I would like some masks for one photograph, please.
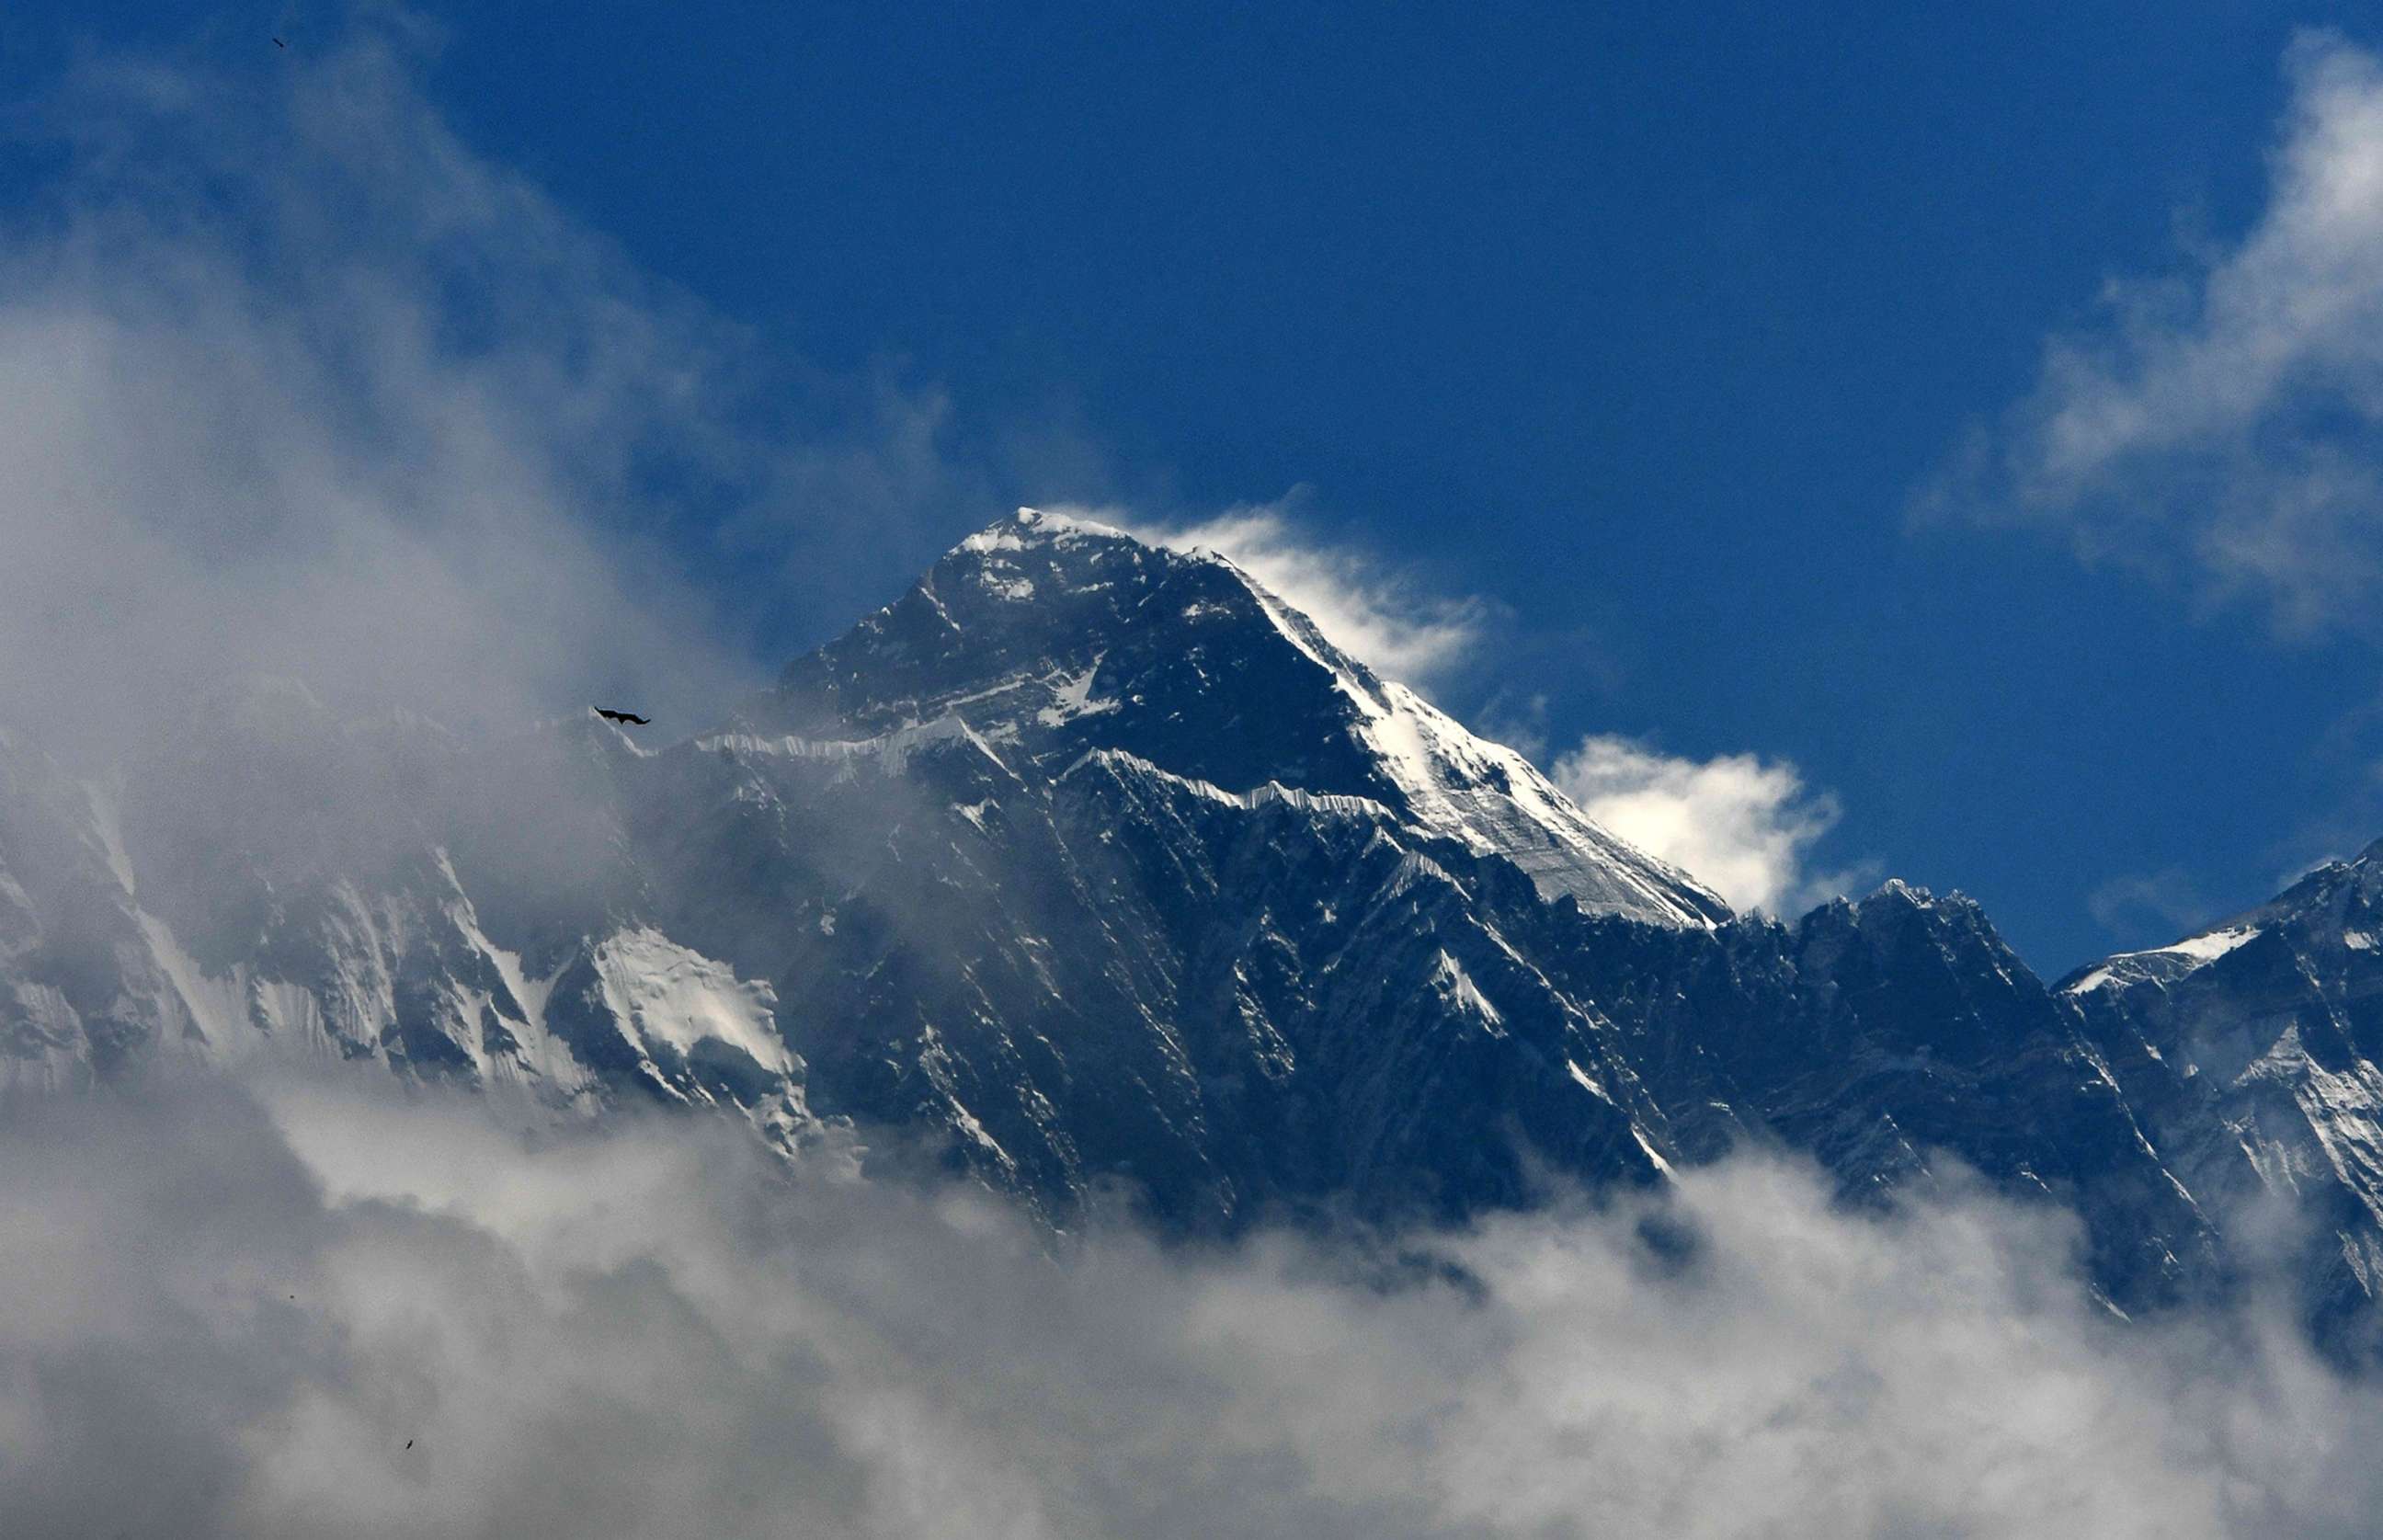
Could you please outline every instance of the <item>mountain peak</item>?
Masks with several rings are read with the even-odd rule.
[[[1048,544],[1074,537],[1122,540],[1139,544],[1128,532],[1112,525],[1069,514],[1050,512],[1022,505],[1009,517],[1000,519],[963,539],[946,557],[965,551],[982,552],[1006,548],[1019,548],[1029,543]]]
[[[2079,968],[2058,986],[2073,994],[2148,981],[2167,987],[2264,939],[2278,956],[2329,959],[2322,967],[2330,975],[2357,954],[2363,971],[2383,929],[2383,839],[2371,843],[2351,862],[2332,858],[2310,869],[2269,902],[2220,920],[2163,946],[2121,953]]]
[[[1382,805],[1420,833],[1508,857],[1550,897],[1569,893],[1587,907],[1670,925],[1709,926],[1729,918],[1728,906],[1692,879],[1635,849],[1583,815],[1521,754],[1477,737],[1406,686],[1387,681],[1330,641],[1308,617],[1221,555],[1161,548],[1094,521],[1023,507],[952,547],[903,597],[784,671],[776,691],[747,708],[742,728],[820,739],[870,739],[956,716],[1018,773],[1053,778],[1091,752],[1123,753],[1169,775],[1249,795],[1272,785],[1315,795],[1356,796]]]

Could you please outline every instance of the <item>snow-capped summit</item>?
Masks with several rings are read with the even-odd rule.
[[[1671,925],[1709,926],[1729,918],[1728,905],[1691,877],[1632,846],[1583,814],[1520,754],[1473,734],[1402,684],[1383,680],[1325,636],[1314,622],[1220,555],[1160,548],[1106,524],[1024,508],[958,543],[900,599],[786,671],[774,696],[744,713],[754,729],[830,740],[867,739],[957,717],[1011,763],[1056,775],[1091,752],[1124,753],[1168,774],[1246,796],[1274,786],[1315,795],[1369,798],[1413,829],[1514,861],[1549,897],[1570,893],[1584,908]]]
[[[2377,841],[2350,861],[2330,860],[2315,867],[2270,902],[2204,928],[2167,945],[2116,955],[2072,975],[2059,987],[2075,995],[2149,984],[2168,988],[2247,947],[2253,955],[2227,965],[2232,973],[2265,957],[2298,959],[2288,965],[2320,978],[2336,978],[2353,964],[2376,964],[2377,983],[2383,980],[2383,841]]]
[[[2100,1054],[2126,1086],[2146,1135],[2170,1152],[2172,1167],[2206,1202],[2250,1209],[2286,1194],[2309,1218],[2298,1266],[2320,1319],[2356,1319],[2383,1290],[2383,843],[2350,860],[2321,864],[2268,903],[2157,948],[2118,955],[2080,969],[2058,987],[2080,1012]]]

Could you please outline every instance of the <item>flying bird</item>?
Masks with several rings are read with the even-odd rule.
[[[276,36],[272,40],[277,48],[287,49],[287,43],[282,40]]]
[[[408,1439],[405,1448],[409,1450],[414,1447],[414,1439]]]
[[[628,712],[619,711],[599,708],[593,708],[599,716],[611,721],[638,725],[648,724],[649,719]]]

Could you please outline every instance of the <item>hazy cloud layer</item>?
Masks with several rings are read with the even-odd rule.
[[[2363,1533],[2375,1511],[2377,1401],[2253,1322],[2122,1324],[2088,1302],[2066,1265],[2071,1232],[2054,1216],[1969,1195],[1879,1221],[1831,1214],[1800,1173],[1744,1164],[1688,1176],[1677,1215],[1700,1237],[1686,1261],[1650,1250],[1631,1207],[1502,1220],[1430,1244],[1474,1282],[1404,1281],[1279,1236],[1232,1252],[1163,1253],[1128,1234],[1099,1233],[1054,1261],[1009,1214],[975,1195],[918,1195],[826,1176],[784,1178],[728,1129],[672,1120],[528,1143],[459,1100],[364,1101],[351,1083],[241,1093],[212,1084],[20,1108],[0,1123],[0,1506],[25,1533],[155,1535],[2205,1535]]]
[[[2084,557],[2187,573],[2208,597],[2259,601],[2285,629],[2370,624],[2378,578],[2383,578],[2383,485],[2374,466],[2383,441],[2383,66],[2334,33],[2311,31],[2297,38],[2285,58],[2293,97],[2273,154],[2266,207],[2242,237],[2177,275],[2110,282],[2101,326],[2051,340],[2036,388],[1991,428],[1979,428],[1955,464],[1919,498],[1920,509],[2041,523],[2065,531]]]
[[[1792,918],[1833,896],[1865,886],[1879,875],[1875,862],[1824,874],[1807,870],[1810,848],[1836,824],[1842,812],[1834,794],[1808,789],[1796,765],[1744,753],[1701,761],[1662,754],[1634,739],[1613,735],[1591,735],[1551,765],[1550,777],[1590,816],[1631,843],[1698,877],[1738,908],[1755,908]]]

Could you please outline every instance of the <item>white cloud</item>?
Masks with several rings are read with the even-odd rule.
[[[2178,277],[2113,281],[2104,326],[2051,341],[2037,388],[1994,429],[1975,432],[1962,458],[1920,497],[1919,506],[2044,523],[2065,530],[2086,558],[2193,573],[2210,597],[2258,599],[2286,629],[2367,623],[2383,568],[2383,483],[2373,467],[2383,440],[2383,70],[2373,56],[2327,31],[2299,36],[2286,56],[2293,100],[2273,156],[2266,208],[2241,239]]]
[[[1162,1249],[1126,1230],[1096,1230],[1057,1255],[982,1193],[920,1193],[813,1173],[786,1177],[727,1127],[668,1117],[526,1141],[450,1093],[371,1099],[352,1081],[235,1091],[220,1084],[155,1084],[137,1095],[34,1103],[0,1121],[0,1507],[24,1533],[256,1537],[327,1534],[1047,1536],[1355,1535],[2361,1534],[2371,1529],[2383,1406],[2256,1317],[2121,1324],[2093,1304],[2068,1267],[2076,1234],[2058,1214],[1947,1189],[1892,1216],[1833,1213],[1806,1172],[1745,1162],[1687,1174],[1666,1226],[1688,1250],[1649,1245],[1647,1197],[1488,1223],[1363,1257],[1279,1234],[1234,1249]]]
[[[950,403],[880,376],[835,382],[804,369],[647,274],[523,178],[473,153],[419,91],[417,40],[402,21],[316,39],[258,73],[227,77],[186,62],[104,60],[80,68],[35,117],[59,165],[0,232],[0,721],[38,726],[46,743],[116,745],[218,682],[261,672],[300,677],[335,704],[399,702],[456,725],[500,725],[613,696],[684,731],[768,671],[733,635],[812,597],[841,619],[870,591],[906,577],[957,504],[998,505],[940,451]]]
[[[1812,846],[1836,824],[1842,812],[1834,794],[1808,790],[1795,764],[1746,753],[1700,761],[1663,755],[1631,738],[1593,734],[1550,767],[1551,779],[1589,816],[1637,847],[1685,869],[1718,892],[1735,906],[1791,915],[1875,878],[1875,867],[1808,875],[1805,861]]]
[[[1479,597],[1451,597],[1432,592],[1413,571],[1395,568],[1355,548],[1316,540],[1294,522],[1298,496],[1274,503],[1240,507],[1190,525],[1149,525],[1118,510],[1094,511],[1091,516],[1132,531],[1143,539],[1177,549],[1205,549],[1226,558],[1315,622],[1334,643],[1387,677],[1425,687],[1464,663],[1480,643],[1493,608]]]
[[[631,509],[656,474],[696,479],[722,464],[710,413],[709,323],[649,285],[527,184],[473,157],[414,92],[401,46],[369,37],[276,71],[270,87],[154,66],[92,66],[47,106],[71,164],[51,187],[47,218],[13,218],[0,250],[0,717],[40,725],[52,744],[174,719],[179,699],[257,671],[301,676],[336,699],[404,702],[457,721],[566,711],[599,690],[655,702],[714,699],[745,674],[686,585],[649,548]]]

